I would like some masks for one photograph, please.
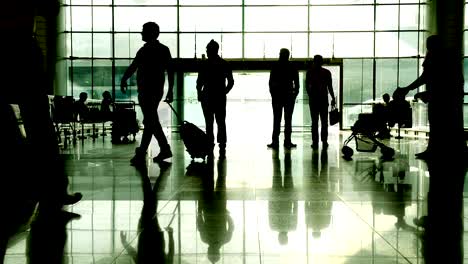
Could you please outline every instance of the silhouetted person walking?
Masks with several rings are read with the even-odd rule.
[[[276,151],[273,155],[273,164],[272,187],[268,208],[269,212],[269,223],[271,229],[278,232],[278,240],[281,245],[284,245],[288,243],[288,232],[293,231],[297,228],[298,208],[298,202],[296,197],[295,197],[293,180],[291,172],[291,153],[285,153],[284,162],[284,178],[281,169],[280,160]]]
[[[232,71],[228,63],[218,55],[219,45],[216,41],[212,40],[207,45],[206,50],[208,58],[202,61],[197,80],[197,85],[198,99],[201,103],[206,125],[206,130],[209,140],[210,147],[214,149],[214,138],[213,127],[214,121],[216,118],[217,128],[217,141],[219,144],[219,153],[221,157],[225,156],[227,138],[225,121],[226,117],[226,105],[227,95],[233,87],[234,81],[232,74]]]
[[[160,152],[153,160],[156,162],[172,157],[170,146],[167,140],[159,120],[158,111],[159,104],[163,97],[165,80],[165,73],[167,70],[169,89],[166,98],[166,102],[172,102],[173,96],[174,73],[171,64],[172,57],[168,47],[160,43],[157,39],[160,33],[159,26],[153,22],[148,22],[143,25],[142,35],[142,39],[145,43],[143,47],[139,49],[135,58],[125,72],[121,80],[121,89],[124,94],[127,89],[127,80],[137,71],[138,100],[143,114],[143,120],[144,128],[140,146],[135,150],[135,155],[131,160],[132,164],[141,163],[145,158],[146,152],[153,136],[157,139],[160,148]]]
[[[44,67],[45,57],[34,35],[33,28],[35,16],[41,16],[47,19],[47,26],[54,29],[53,24],[59,11],[59,3],[53,0],[45,1],[36,1],[28,0],[23,2],[11,1],[3,4],[0,13],[0,32],[4,39],[0,43],[0,51],[2,55],[2,76],[4,76],[2,83],[2,94],[0,100],[1,107],[5,109],[10,104],[18,104],[25,131],[25,138],[18,141],[11,138],[2,137],[6,142],[6,148],[2,148],[4,155],[0,164],[4,170],[3,174],[7,177],[17,178],[12,182],[21,184],[20,186],[1,184],[8,191],[0,193],[8,195],[7,199],[0,199],[9,203],[16,198],[38,200],[41,210],[61,211],[63,204],[72,204],[78,202],[82,197],[81,193],[67,194],[68,180],[60,153],[55,129],[51,118],[48,94],[52,92],[53,70],[46,71]],[[2,133],[12,132],[18,138],[22,137],[18,135],[17,122],[9,122],[2,126]],[[54,33],[50,32],[52,41],[47,43],[47,54],[54,59],[56,55]],[[11,190],[17,188],[31,188],[31,192],[26,193],[27,197],[11,197]],[[2,111],[1,116],[2,120],[17,119],[6,111]],[[14,148],[22,148],[23,152],[19,153]],[[48,61],[55,66],[55,61]],[[15,180],[21,178],[21,183]],[[23,163],[27,161],[27,166]]]
[[[291,140],[292,124],[292,117],[296,98],[299,92],[299,87],[300,89],[298,72],[289,61],[290,53],[288,49],[282,48],[279,55],[279,60],[273,67],[270,73],[269,84],[269,88],[272,99],[273,117],[273,123],[272,142],[266,146],[275,150],[279,148],[279,139],[283,109],[284,111],[284,118],[285,122],[284,131],[284,147],[288,149],[296,147],[296,144],[293,144]]]
[[[318,130],[318,123],[320,117],[321,125],[321,135],[320,135],[323,147],[324,148],[328,148],[328,105],[329,107],[328,95],[329,93],[332,99],[331,102],[332,106],[336,106],[336,103],[332,85],[332,78],[331,73],[329,70],[322,67],[323,63],[323,59],[321,55],[315,55],[312,68],[307,71],[306,76],[306,88],[309,98],[309,107],[311,116],[312,128],[312,143],[311,147],[315,149],[318,148],[319,135]]]

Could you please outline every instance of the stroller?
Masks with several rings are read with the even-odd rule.
[[[385,145],[377,139],[377,133],[381,130],[382,126],[386,126],[387,124],[386,120],[381,118],[379,115],[373,112],[374,113],[363,113],[359,114],[358,119],[355,123],[351,128],[352,134],[344,141],[342,149],[343,157],[347,160],[351,159],[353,153],[353,149],[347,145],[354,139],[356,144],[356,150],[363,152],[375,152],[378,146],[382,154],[382,158],[386,160],[392,159],[395,153],[394,149]]]

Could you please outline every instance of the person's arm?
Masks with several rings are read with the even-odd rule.
[[[297,96],[299,93],[300,86],[299,81],[299,75],[297,70],[295,69],[294,68],[293,82],[294,86],[293,90],[294,96]]]
[[[327,74],[327,78],[326,83],[327,81],[327,86],[328,92],[329,92],[332,99],[331,102],[332,106],[336,106],[336,101],[333,89],[332,79],[331,74],[332,73],[328,71]]]
[[[202,99],[201,93],[205,82],[204,77],[203,68],[201,68],[198,73],[197,82],[196,80],[197,97],[198,101],[201,101]]]
[[[126,70],[123,75],[121,81],[120,85],[122,93],[126,93],[127,87],[128,87],[127,80],[134,74],[138,67],[138,64],[140,51],[138,51],[136,56],[135,58],[130,65]]]
[[[228,82],[226,88],[226,94],[228,94],[233,87],[234,83],[233,74],[232,76],[232,71],[228,66],[226,76]]]
[[[423,72],[417,79],[407,86],[405,87],[398,87],[394,94],[396,93],[400,93],[404,95],[405,96],[407,95],[409,91],[413,90],[427,83],[427,75],[423,70]]]
[[[166,96],[165,102],[171,103],[173,100],[173,95],[174,77],[174,70],[173,61],[170,52],[168,48],[168,61],[167,65],[168,83],[168,92]]]
[[[274,70],[273,68],[270,72],[269,81],[269,89],[271,96],[273,96],[275,91],[275,79],[274,81],[275,75]]]

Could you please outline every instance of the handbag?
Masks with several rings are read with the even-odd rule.
[[[332,126],[340,122],[340,113],[337,107],[333,105],[329,113],[329,121],[331,126]]]

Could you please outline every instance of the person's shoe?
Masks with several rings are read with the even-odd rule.
[[[71,205],[76,203],[82,199],[83,195],[81,193],[77,192],[72,194],[68,194],[64,197],[63,201],[63,205]]]
[[[220,148],[219,151],[219,157],[220,159],[224,159],[226,156],[226,149],[224,148]]]
[[[290,142],[288,143],[284,143],[284,147],[287,149],[296,148],[297,146],[298,145]]]
[[[171,150],[169,149],[165,149],[167,150],[163,150],[155,157],[153,159],[154,162],[159,162],[164,160],[168,158],[171,158],[173,156]]]
[[[318,149],[318,144],[317,143],[313,143],[311,146],[312,149]]]
[[[271,143],[266,146],[271,149],[278,150],[279,148],[279,144],[274,142]]]

